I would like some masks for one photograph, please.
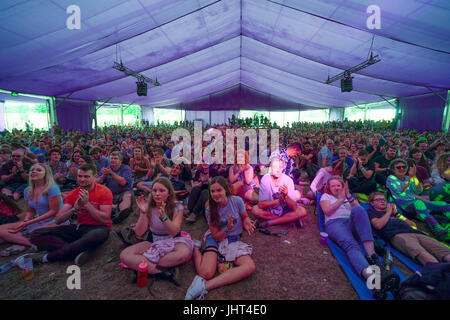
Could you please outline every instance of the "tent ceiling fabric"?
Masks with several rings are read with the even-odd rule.
[[[70,30],[66,27],[67,7],[73,4],[72,0],[30,1],[2,0],[0,4],[0,59],[2,66],[0,73],[0,88],[19,92],[64,97],[70,95],[71,99],[108,101],[115,103],[132,103],[156,106],[174,106],[193,101],[236,86],[248,88],[277,98],[270,101],[290,101],[294,105],[317,107],[340,107],[382,100],[379,96],[392,97],[403,97],[429,93],[427,86],[439,92],[450,87],[450,3],[446,0],[380,0],[376,2],[381,9],[381,30],[368,30],[366,24],[369,14],[365,10],[374,2],[370,0],[215,0],[86,0],[76,1],[81,11],[81,29]],[[373,52],[380,55],[380,62],[354,74],[354,92],[341,93],[339,80],[330,85],[324,84],[328,76],[332,76],[367,59],[374,34]],[[136,96],[136,80],[112,68],[114,62],[121,58],[125,66],[161,82],[160,88],[149,85],[148,95],[143,97]]]

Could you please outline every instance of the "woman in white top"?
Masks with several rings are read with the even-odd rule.
[[[176,266],[190,260],[192,254],[193,246],[192,241],[188,235],[182,237],[181,228],[183,216],[183,206],[177,202],[173,188],[170,180],[165,177],[161,177],[154,180],[149,200],[146,200],[142,194],[136,201],[141,213],[134,229],[137,236],[143,236],[147,231],[151,232],[152,242],[148,241],[143,241],[126,248],[120,253],[120,260],[133,270],[138,270],[138,265],[144,260],[147,262],[149,274],[153,274],[160,273],[164,268]]]
[[[370,222],[366,210],[360,206],[357,200],[350,195],[347,184],[339,177],[333,175],[328,181],[325,188],[325,192],[320,200],[320,205],[325,215],[325,229],[330,239],[337,243],[346,253],[350,263],[356,272],[366,280],[372,275],[371,265],[379,265],[379,260],[374,248],[374,241]],[[384,290],[390,289],[392,285],[397,285],[398,274],[390,272],[388,273],[382,271],[381,276],[381,282]],[[363,252],[358,241],[362,242],[366,255]],[[358,235],[359,241],[353,236],[354,231]],[[385,270],[382,266],[381,270]]]

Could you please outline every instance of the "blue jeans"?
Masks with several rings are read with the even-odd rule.
[[[360,246],[359,241],[356,240],[353,233],[356,233],[359,237],[360,241],[374,241],[370,222],[366,210],[360,206],[355,206],[351,211],[350,218],[339,218],[328,221],[325,225],[325,229],[329,237],[341,247],[346,253],[350,263],[360,276],[363,270],[367,268],[369,264]]]

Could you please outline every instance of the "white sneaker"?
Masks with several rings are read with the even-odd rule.
[[[196,275],[187,292],[185,298],[185,300],[203,300],[205,296],[208,292],[205,288],[205,279],[197,275]]]

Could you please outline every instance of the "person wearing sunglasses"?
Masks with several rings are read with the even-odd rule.
[[[441,226],[441,225],[431,213],[432,212],[438,212],[443,214],[445,218],[450,218],[450,206],[448,203],[441,201],[424,201],[416,198],[416,194],[420,194],[422,192],[423,188],[416,176],[415,167],[409,168],[407,162],[402,159],[394,159],[390,165],[390,172],[394,172],[388,178],[386,182],[386,186],[389,190],[396,204],[406,215],[411,216],[421,221],[426,223],[436,238],[441,241],[449,241],[450,239],[448,231]]]
[[[24,151],[20,149],[16,149],[12,154],[11,160],[7,162],[1,167],[0,172],[1,181],[3,185],[2,193],[13,198],[17,202],[23,195],[24,190],[26,189],[28,185],[27,183],[29,178],[28,174],[31,167],[32,163],[24,158]]]
[[[388,242],[394,247],[413,259],[415,259],[423,265],[427,263],[450,262],[450,249],[446,246],[417,230],[414,222],[398,214],[395,204],[391,203],[387,204],[385,196],[382,192],[374,192],[369,197],[369,202],[373,209],[369,209],[368,213],[371,224],[378,234],[384,241]]]

